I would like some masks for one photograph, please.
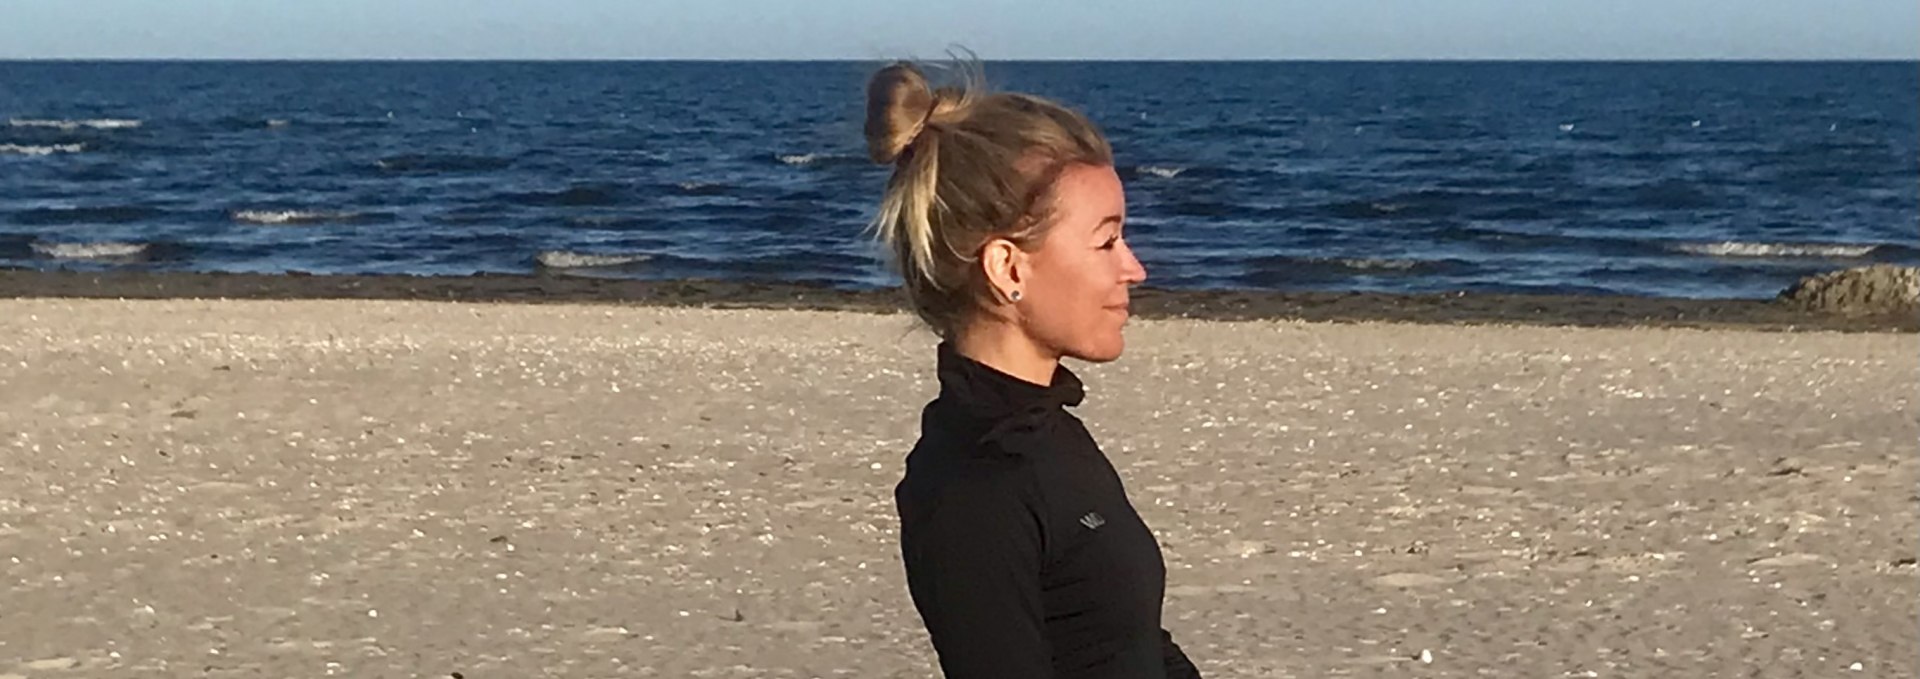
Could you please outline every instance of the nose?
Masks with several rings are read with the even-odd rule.
[[[1123,258],[1122,265],[1122,281],[1129,286],[1137,285],[1145,281],[1147,277],[1147,273],[1143,265],[1138,259],[1129,245],[1122,241]]]

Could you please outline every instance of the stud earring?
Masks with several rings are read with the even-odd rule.
[[[1022,300],[1022,292],[1016,289],[1010,292],[1009,295],[1010,300],[1014,302],[1018,302]]]

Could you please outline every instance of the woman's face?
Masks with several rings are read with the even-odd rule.
[[[1124,348],[1123,326],[1129,320],[1129,289],[1145,280],[1146,272],[1123,238],[1126,207],[1123,186],[1113,167],[1073,166],[1062,172],[1054,189],[1053,222],[1038,248],[1027,254],[1021,301],[1016,303],[1020,325],[1034,341],[1063,355],[1090,362],[1106,362],[1119,358]]]

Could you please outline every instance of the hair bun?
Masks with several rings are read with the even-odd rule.
[[[913,64],[897,63],[881,70],[872,77],[868,85],[865,133],[869,155],[874,162],[883,164],[895,162],[914,141],[934,111],[936,97],[926,77]]]

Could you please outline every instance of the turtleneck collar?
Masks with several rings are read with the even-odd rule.
[[[987,425],[1016,415],[1079,405],[1084,397],[1084,386],[1077,376],[1063,365],[1057,366],[1050,385],[1040,385],[1020,379],[960,354],[949,342],[941,342],[938,349],[938,371],[942,400],[959,406],[958,410]]]

